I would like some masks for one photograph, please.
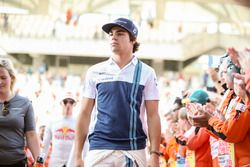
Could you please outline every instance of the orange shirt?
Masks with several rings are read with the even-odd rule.
[[[168,154],[169,158],[169,159],[168,163],[170,167],[174,166],[172,167],[176,166],[176,157],[178,150],[178,143],[177,143],[175,138],[173,137],[167,144],[166,150],[166,154]]]
[[[235,104],[231,106],[228,106],[231,111],[229,117],[226,121],[223,121],[217,118],[210,118],[209,123],[209,130],[210,130],[216,135],[222,139],[228,142],[234,143],[235,155],[236,166],[239,166],[250,165],[250,144],[249,146],[250,140],[250,103],[248,99],[246,99],[246,103],[244,103],[238,96],[235,100]]]
[[[166,152],[166,146],[165,146],[162,144],[160,144],[160,153],[162,154],[162,158],[164,158],[167,162],[169,158],[169,156]]]
[[[229,142],[224,141],[210,131],[207,132],[210,132],[210,142],[211,152],[213,163],[213,167],[222,167],[226,166],[229,167],[233,167],[234,165],[234,152],[233,150],[234,148],[232,143],[227,143]],[[218,108],[219,108],[220,113],[225,116],[228,115],[230,115],[230,111],[227,110],[227,108],[231,106],[230,103],[234,104],[234,100],[236,97],[233,90],[227,90],[224,96],[223,95],[223,99]]]
[[[210,151],[210,145],[209,141],[210,135],[207,133],[206,128],[200,128],[197,134],[196,135],[194,131],[188,138],[187,143],[187,148],[194,151],[195,153],[195,166],[198,167],[212,167],[212,159]]]

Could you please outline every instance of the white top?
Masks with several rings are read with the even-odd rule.
[[[95,99],[95,105],[92,113],[92,117],[89,134],[90,150],[95,149],[111,149],[130,150],[143,149],[146,145],[146,139],[145,104],[145,100],[159,100],[159,95],[156,76],[154,70],[149,66],[141,62],[141,69],[137,68],[138,60],[135,56],[126,66],[121,69],[111,58],[106,61],[102,62],[91,67],[87,72],[84,85],[83,96],[88,98]],[[135,73],[141,74],[136,77],[135,79]],[[132,84],[137,81],[140,84]]]
[[[65,118],[64,117],[51,122],[46,128],[43,142],[43,146],[42,153],[47,157],[48,152],[50,144],[51,142],[52,144],[52,150],[50,158],[49,165],[62,164],[67,164],[71,149],[72,148],[75,137],[75,132],[76,120],[71,117]]]

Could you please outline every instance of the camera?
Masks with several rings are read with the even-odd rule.
[[[240,73],[240,68],[238,67],[234,64],[233,63],[230,59],[229,62],[227,66],[227,74],[231,81],[233,82],[233,77],[234,79],[233,74],[234,73]]]

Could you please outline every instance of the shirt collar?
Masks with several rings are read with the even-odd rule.
[[[138,62],[138,60],[136,56],[133,56],[133,59],[131,61],[135,66]]]
[[[131,64],[136,65],[138,61],[137,57],[135,56],[133,56],[132,60],[127,64],[129,64],[133,63]],[[117,63],[112,59],[112,58],[111,56],[108,60],[108,64],[113,65]]]

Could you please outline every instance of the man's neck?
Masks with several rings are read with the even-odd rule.
[[[113,55],[112,58],[117,64],[121,69],[129,63],[133,58],[133,54],[131,53],[128,57],[128,54],[124,55],[116,54]]]

